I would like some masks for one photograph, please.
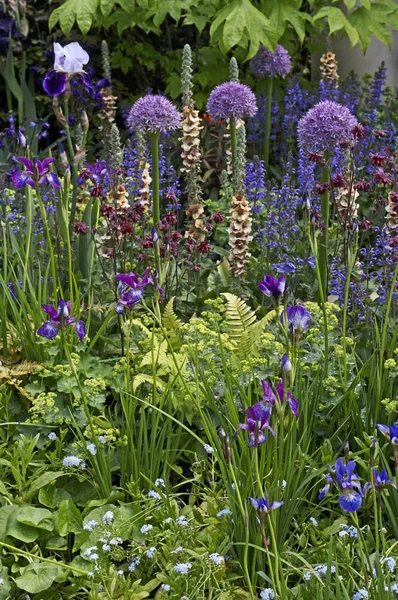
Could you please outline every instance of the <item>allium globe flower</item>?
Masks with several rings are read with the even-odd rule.
[[[338,144],[351,144],[355,142],[355,138],[353,130],[358,124],[356,117],[352,115],[348,108],[335,102],[329,101],[323,101],[318,103],[307,112],[299,121],[297,130],[299,147],[308,153],[312,152],[333,151]]]
[[[256,96],[248,86],[240,83],[230,81],[216,86],[211,93],[207,105],[207,111],[213,118],[222,120],[231,119],[239,119],[245,117],[252,117],[257,113]]]
[[[285,78],[290,71],[292,66],[290,56],[287,50],[283,46],[278,44],[274,52],[271,51],[261,44],[257,53],[250,62],[250,67],[254,76],[258,78],[265,77],[273,78],[278,77]]]
[[[181,122],[181,117],[176,107],[165,97],[161,95],[153,95],[149,94],[136,101],[130,111],[127,119],[128,125],[134,129],[139,129],[153,133],[164,132],[168,130],[180,128]]]

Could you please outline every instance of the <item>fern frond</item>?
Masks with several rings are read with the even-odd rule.
[[[171,331],[176,331],[180,329],[183,324],[181,320],[177,317],[174,311],[174,305],[175,297],[172,297],[169,301],[165,307],[163,314],[163,324],[166,330]]]
[[[138,387],[144,383],[148,383],[154,386],[155,382],[153,376],[141,373],[134,376],[133,383],[133,392],[135,393]],[[156,378],[156,388],[162,391],[164,391],[166,387],[165,383],[159,378]]]
[[[153,346],[149,352],[144,356],[141,362],[141,367],[146,366],[158,365],[165,366],[169,366],[169,358],[167,355],[167,351],[168,345],[166,340],[159,344],[158,340],[155,337],[153,341]]]
[[[229,333],[230,337],[236,341],[240,340],[243,334],[256,320],[256,315],[241,298],[229,293],[223,293],[222,295],[226,298],[227,302],[226,319],[225,323]]]
[[[259,321],[253,324],[246,330],[244,332],[240,340],[238,348],[238,354],[241,359],[246,358],[255,354],[258,341],[265,328],[270,322],[276,318],[276,309],[270,311]],[[277,312],[281,313],[283,309],[281,306]]]

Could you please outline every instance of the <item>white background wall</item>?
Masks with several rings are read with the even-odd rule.
[[[398,92],[398,30],[393,33],[393,42],[391,51],[380,41],[373,36],[372,41],[365,55],[358,46],[351,48],[348,38],[337,39],[333,38],[332,49],[336,55],[339,65],[339,74],[342,79],[352,70],[356,71],[359,76],[369,73],[373,74],[383,60],[386,64],[387,68],[387,85],[390,85],[394,91]],[[312,66],[312,70],[314,78],[319,79],[319,60],[320,56],[317,52],[313,57]]]

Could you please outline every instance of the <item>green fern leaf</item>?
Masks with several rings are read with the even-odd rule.
[[[243,300],[232,294],[228,293],[221,294],[226,298],[227,302],[226,319],[225,323],[228,329],[230,337],[238,342],[244,333],[256,320],[256,315],[247,305]]]
[[[179,320],[174,311],[174,305],[175,297],[172,297],[169,301],[165,307],[163,314],[163,324],[166,330],[171,331],[177,331],[182,327],[183,323]]]
[[[264,329],[270,322],[276,318],[276,310],[274,309],[269,312],[259,321],[253,324],[243,332],[238,348],[238,356],[242,359],[252,356],[256,353],[257,344]],[[279,313],[283,310],[280,306]]]
[[[148,383],[152,385],[153,386],[155,382],[153,376],[145,374],[140,373],[140,374],[135,375],[133,381],[133,393],[136,393],[137,388],[143,384],[144,383]],[[162,391],[164,391],[166,387],[164,382],[160,379],[156,377],[156,388]]]

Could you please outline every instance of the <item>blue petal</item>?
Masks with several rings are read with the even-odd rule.
[[[53,71],[48,72],[43,82],[43,87],[46,93],[50,96],[57,96],[61,94],[65,91],[67,78],[67,74],[63,72]]]
[[[15,188],[19,189],[23,187],[28,184],[33,188],[35,184],[33,179],[31,175],[23,171],[18,169],[18,170],[14,171],[11,175],[12,182]]]
[[[362,503],[362,495],[355,491],[352,491],[348,494],[339,496],[338,501],[340,506],[344,511],[349,512],[356,512]]]
[[[52,340],[56,337],[59,331],[59,327],[57,325],[50,321],[46,321],[37,331],[37,335]]]
[[[54,188],[60,189],[60,182],[58,176],[53,172],[49,172],[45,177],[49,185]]]
[[[75,331],[80,341],[82,341],[86,335],[86,327],[84,322],[80,320],[74,324]]]

